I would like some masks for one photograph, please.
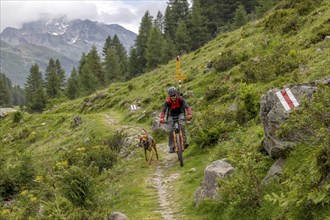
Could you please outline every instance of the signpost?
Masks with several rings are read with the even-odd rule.
[[[179,90],[181,94],[182,92],[182,81],[180,80],[186,79],[186,75],[181,75],[180,65],[180,61],[179,54],[176,58],[176,75],[175,77],[177,81],[178,79],[179,83]]]

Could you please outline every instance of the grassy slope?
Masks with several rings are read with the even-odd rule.
[[[225,126],[232,129],[219,136],[220,141],[202,149],[198,144],[198,140],[192,139],[193,145],[185,155],[185,168],[174,167],[169,169],[168,173],[180,172],[181,176],[174,184],[174,190],[171,197],[178,205],[177,211],[184,214],[189,219],[210,219],[216,208],[212,205],[202,205],[197,211],[193,206],[194,192],[203,179],[203,170],[211,161],[225,157],[230,159],[236,166],[240,166],[240,160],[247,160],[245,155],[251,155],[251,163],[257,158],[261,160],[260,176],[264,176],[272,163],[272,159],[257,154],[263,137],[263,129],[257,117],[240,124],[236,122],[235,112],[230,113],[229,107],[240,106],[241,102],[239,90],[244,86],[244,63],[251,59],[271,56],[284,47],[290,48],[282,59],[289,60],[290,51],[294,59],[303,58],[299,61],[300,66],[271,80],[252,83],[258,95],[265,93],[268,89],[285,85],[313,81],[330,75],[328,67],[330,66],[329,53],[329,39],[317,39],[329,20],[329,6],[325,6],[325,0],[319,8],[300,18],[297,32],[283,33],[285,23],[276,24],[277,18],[273,12],[264,19],[249,24],[233,32],[220,35],[202,48],[190,54],[181,56],[181,73],[187,75],[187,80],[184,81],[185,91],[189,91],[186,97],[194,112],[194,123],[188,126],[191,134],[198,134],[198,126],[208,126],[204,121],[205,114],[216,120],[226,119]],[[53,165],[61,160],[61,149],[75,149],[80,146],[88,146],[101,145],[115,128],[105,122],[105,115],[110,114],[118,118],[118,124],[143,127],[150,131],[152,119],[160,110],[166,94],[165,88],[177,84],[175,78],[175,61],[125,83],[117,83],[89,97],[57,105],[42,115],[24,115],[25,123],[17,125],[12,123],[8,116],[0,125],[0,137],[4,138],[11,134],[16,140],[12,142],[1,141],[1,149],[13,162],[19,152],[30,151],[36,168],[36,176],[46,176]],[[105,215],[113,210],[123,211],[131,219],[157,219],[161,216],[156,212],[158,204],[156,190],[144,180],[155,172],[155,166],[144,165],[142,151],[132,149],[135,153],[131,160],[120,161],[111,169],[98,177],[99,182],[110,189],[103,191],[103,203],[96,208],[100,215]],[[246,53],[248,58],[240,61],[227,70],[217,72],[214,68],[207,72],[204,71],[208,62],[222,63],[227,62],[226,55],[230,51],[234,51],[236,57]],[[81,115],[84,121],[81,127],[73,130],[70,126],[71,118],[75,115]],[[142,110],[131,114],[128,109],[131,103],[139,103]],[[30,135],[26,138],[18,138],[25,128]],[[286,20],[294,22],[296,17],[287,13]],[[93,103],[90,108],[83,105],[87,99]],[[267,66],[259,70],[267,74]],[[222,218],[231,218],[230,214],[223,214]],[[197,172],[187,172],[192,168],[196,168]],[[85,143],[86,138],[90,138],[92,143]],[[14,210],[9,216],[17,216]],[[269,23],[275,26],[265,28]]]

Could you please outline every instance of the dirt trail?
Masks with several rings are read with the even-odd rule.
[[[170,200],[169,201],[171,186],[171,182],[180,177],[179,173],[170,174],[166,174],[166,170],[170,167],[174,165],[173,162],[176,162],[176,154],[169,154],[168,152],[168,148],[166,144],[158,144],[157,146],[158,150],[163,152],[161,153],[165,155],[165,156],[164,160],[163,160],[158,163],[156,171],[154,172],[152,180],[155,185],[157,189],[159,200],[159,204],[160,206],[158,211],[160,212],[164,220],[173,220],[178,219],[175,214],[175,210],[173,210],[174,204],[172,204]]]
[[[174,203],[170,201],[172,187],[171,183],[180,177],[180,173],[172,173],[166,172],[170,167],[177,166],[177,154],[172,154],[168,153],[168,148],[167,144],[157,144],[157,148],[159,155],[164,155],[164,158],[157,163],[157,167],[155,171],[151,176],[152,177],[145,180],[148,182],[152,182],[154,186],[156,186],[158,197],[159,209],[157,210],[161,215],[164,220],[175,220],[180,219],[174,208]],[[107,124],[116,125],[116,118],[110,115],[105,115]],[[137,131],[141,131],[141,129],[139,128],[127,126],[121,126],[120,125],[121,129]],[[129,133],[133,133],[132,131]]]

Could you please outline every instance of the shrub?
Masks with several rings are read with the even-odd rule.
[[[17,111],[13,113],[12,117],[13,123],[18,123],[23,119],[23,115],[21,111]]]
[[[240,105],[239,103],[236,119],[240,124],[242,124],[249,120],[254,118],[258,115],[259,111],[259,105],[260,95],[258,91],[256,90],[254,85],[250,84],[245,84],[243,82],[240,86],[239,93]]]
[[[27,153],[22,155],[21,155],[18,161],[5,161],[5,158],[0,159],[0,201],[6,199],[10,198],[23,189],[26,188],[32,184],[33,178],[35,174],[35,170],[32,163],[31,156]]]
[[[124,141],[127,136],[127,134],[125,132],[121,131],[116,131],[116,133],[114,134],[109,138],[105,140],[105,142],[110,148],[116,152],[120,152],[121,148],[123,145]]]
[[[62,194],[66,198],[75,205],[81,207],[87,207],[93,204],[93,201],[95,197],[94,191],[95,189],[95,181],[93,177],[94,168],[91,166],[86,169],[85,168],[81,168],[77,166],[73,166],[66,170],[60,177],[60,183],[59,187]]]
[[[232,68],[233,67],[244,61],[248,59],[248,55],[245,52],[241,53],[235,52],[231,50],[227,50],[229,51],[226,51],[217,58],[213,63],[214,68],[219,72],[222,72]]]

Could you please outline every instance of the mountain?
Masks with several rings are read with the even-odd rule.
[[[130,47],[134,44],[136,34],[116,24],[106,24],[94,21],[77,19],[69,21],[64,17],[55,19],[42,19],[37,21],[26,23],[19,29],[8,27],[0,34],[1,44],[1,67],[0,71],[4,73],[16,84],[23,85],[28,74],[31,63],[35,62],[41,66],[41,70],[44,71],[44,67],[47,65],[50,58],[59,59],[65,70],[68,76],[73,66],[77,66],[82,53],[86,53],[91,49],[92,45],[96,46],[100,53],[107,37],[112,37],[116,34],[128,52]]]

